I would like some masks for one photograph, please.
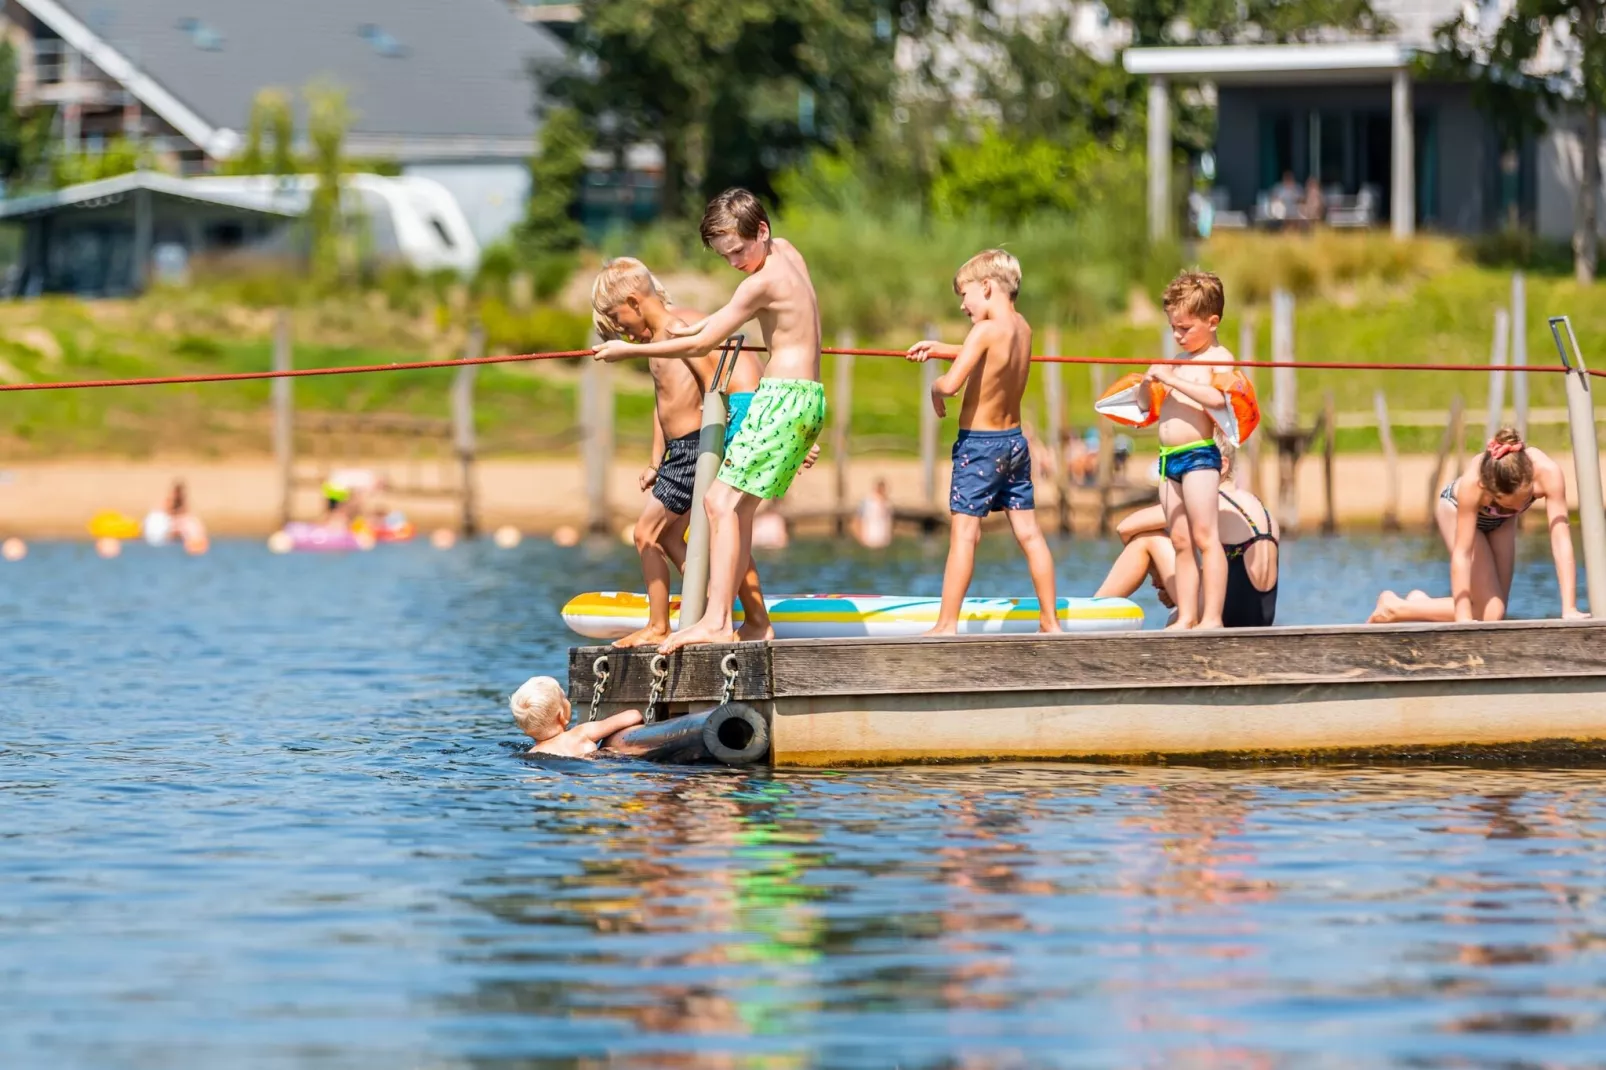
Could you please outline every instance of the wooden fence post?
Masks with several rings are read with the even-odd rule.
[[[451,413],[454,447],[459,463],[461,517],[460,528],[463,537],[472,539],[477,533],[475,470],[476,442],[474,391],[479,365],[466,365],[456,369],[451,390]],[[484,355],[485,333],[482,324],[476,323],[470,329],[465,343],[464,358],[472,360]]]
[[[1333,391],[1327,390],[1324,396],[1324,405],[1322,421],[1323,427],[1324,515],[1322,529],[1324,534],[1331,535],[1336,531],[1335,469],[1336,435],[1336,413]]]
[[[291,520],[293,505],[294,447],[293,381],[287,377],[273,380],[271,395],[273,408],[273,443],[281,485],[280,524],[281,528]],[[273,352],[273,367],[275,371],[291,371],[293,364],[290,315],[287,309],[279,309],[276,316]]]
[[[849,498],[849,458],[852,411],[853,376],[855,360],[852,354],[840,353],[835,356],[833,400],[834,416],[832,431],[833,468],[835,480],[835,509],[834,530],[837,537],[846,536],[848,529],[848,517],[851,506]],[[851,330],[844,329],[838,332],[837,349],[853,349],[855,340]]]
[[[1489,397],[1485,439],[1492,438],[1501,424],[1504,410],[1507,359],[1510,325],[1509,312],[1504,308],[1496,308],[1494,315],[1494,331],[1491,344]]]
[[[1101,537],[1108,534],[1109,526],[1110,498],[1113,489],[1114,467],[1114,430],[1109,419],[1099,418],[1097,423],[1099,447],[1096,476],[1099,502],[1096,532]],[[1103,365],[1089,365],[1093,399],[1100,398],[1105,388],[1105,370]]]
[[[1264,435],[1263,431],[1260,435],[1251,435],[1241,450],[1247,470],[1248,477],[1245,486],[1257,498],[1261,497],[1262,474],[1260,460],[1260,442]],[[1240,330],[1238,359],[1243,362],[1254,361],[1255,340],[1254,323],[1247,313],[1240,323]],[[1244,372],[1255,386],[1257,399],[1260,393],[1255,368],[1244,368]]]
[[[583,460],[587,508],[587,530],[594,534],[608,534],[611,522],[611,513],[608,500],[608,475],[613,452],[613,425],[614,405],[611,367],[604,362],[582,357],[585,363],[582,370],[579,404],[584,456]]]
[[[1385,498],[1382,517],[1382,526],[1385,531],[1398,531],[1400,527],[1398,516],[1398,501],[1399,485],[1398,456],[1392,434],[1385,392],[1380,389],[1375,392],[1374,402],[1380,438],[1385,460]]]
[[[1297,467],[1300,455],[1300,431],[1298,423],[1297,384],[1295,369],[1280,367],[1273,372],[1274,420],[1279,449],[1279,477],[1278,504],[1279,522],[1285,531],[1297,531],[1299,524],[1297,489]],[[1294,298],[1287,291],[1279,289],[1273,293],[1272,355],[1276,362],[1292,362],[1294,358]]]
[[[1511,362],[1514,367],[1522,367],[1527,365],[1525,280],[1522,272],[1514,272],[1512,279],[1511,308]],[[1515,372],[1512,385],[1513,404],[1515,412],[1515,427],[1520,437],[1526,441],[1529,415],[1529,389],[1528,374]]]
[[[922,468],[922,493],[925,506],[931,510],[937,509],[936,470],[936,457],[938,437],[938,421],[930,399],[930,389],[939,375],[935,360],[927,360],[921,364],[922,374],[921,378],[922,388],[920,400],[919,444]],[[937,338],[937,327],[933,324],[927,324],[925,338]]]
[[[1064,412],[1061,365],[1055,361],[1042,364],[1046,413],[1046,434],[1049,457],[1045,458],[1055,487],[1056,511],[1056,529],[1061,535],[1071,532],[1068,483],[1063,438]],[[1050,327],[1045,336],[1050,355],[1060,355],[1061,335],[1058,327]]]
[[[1438,452],[1429,488],[1427,516],[1430,531],[1437,531],[1435,516],[1436,504],[1442,489],[1441,479],[1446,460],[1452,456],[1459,457],[1462,448],[1461,441],[1464,437],[1462,396],[1458,393],[1452,396],[1445,434]],[[1449,478],[1453,479],[1460,475],[1460,466],[1456,465]]]

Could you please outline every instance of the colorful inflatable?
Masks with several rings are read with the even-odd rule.
[[[1223,393],[1226,402],[1223,407],[1205,409],[1221,432],[1222,439],[1234,446],[1241,446],[1259,425],[1260,417],[1254,386],[1240,370],[1228,369],[1212,374],[1212,385]],[[1120,378],[1096,401],[1094,407],[1097,412],[1120,424],[1140,428],[1150,426],[1157,422],[1166,387],[1154,380],[1145,381],[1141,373],[1131,373]]]
[[[940,598],[864,595],[785,595],[766,598],[777,639],[848,637],[903,637],[921,634],[935,625]],[[576,596],[561,611],[566,626],[585,638],[615,640],[647,624],[647,600],[644,594],[623,592],[595,592]],[[1038,602],[1031,598],[967,598],[962,604],[959,628],[961,634],[1015,634],[1036,632],[1038,625]],[[1057,615],[1062,628],[1074,632],[1141,630],[1144,618],[1142,609],[1130,600],[1115,598],[1059,598]],[[671,598],[671,626],[678,625],[679,598]],[[734,620],[739,624],[744,618],[738,605]]]
[[[103,511],[94,515],[87,525],[89,534],[96,539],[108,538],[122,540],[138,539],[141,535],[141,522],[117,511]]]
[[[374,544],[373,537],[347,529],[334,528],[318,524],[292,520],[283,530],[282,534],[286,536],[289,550],[304,552],[353,551],[370,549]]]

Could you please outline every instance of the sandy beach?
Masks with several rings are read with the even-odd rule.
[[[268,456],[221,460],[175,457],[150,460],[78,459],[0,467],[0,533],[36,538],[86,538],[89,517],[109,509],[139,517],[158,504],[175,478],[187,481],[192,507],[218,535],[262,536],[278,527],[280,491],[276,466]],[[502,458],[483,461],[477,467],[479,519],[485,530],[509,523],[528,533],[547,534],[561,526],[583,524],[586,514],[583,472],[577,459]],[[1387,467],[1381,455],[1345,455],[1334,464],[1338,524],[1351,530],[1378,526],[1384,513],[1388,494]],[[886,478],[896,505],[922,506],[920,462],[906,458],[855,458],[849,474],[850,502],[860,501],[877,478]],[[1398,517],[1406,526],[1426,526],[1435,458],[1409,455],[1398,463]],[[835,475],[827,457],[814,471],[803,473],[784,502],[787,510],[815,514],[834,505]],[[630,523],[644,497],[637,485],[640,463],[613,464],[608,495],[615,529]],[[1305,458],[1298,471],[1300,524],[1313,531],[1323,516],[1321,458]],[[456,523],[453,505],[445,499],[394,499],[424,529]],[[1074,525],[1080,533],[1092,533],[1096,516],[1093,492],[1078,490],[1071,495]],[[314,490],[299,491],[293,504],[296,517],[313,517],[319,504]],[[1275,461],[1264,459],[1262,497],[1275,498]],[[946,502],[948,467],[945,457],[938,466],[937,503]],[[1053,506],[1053,487],[1038,486],[1039,508]],[[1132,474],[1147,471],[1151,459],[1138,455],[1129,463]],[[1571,478],[1571,458],[1558,456]]]

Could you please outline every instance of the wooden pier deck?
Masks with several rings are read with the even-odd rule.
[[[1284,627],[1217,632],[1092,634],[1056,637],[972,636],[949,639],[826,639],[691,648],[667,659],[659,717],[717,704],[725,686],[721,661],[734,653],[733,697],[752,706],[769,722],[772,764],[802,766],[950,761],[1066,759],[1128,761],[1246,757],[1340,757],[1407,750],[1427,754],[1494,745],[1515,756],[1528,749],[1552,754],[1562,745],[1606,754],[1606,622],[1541,621],[1454,625]],[[592,701],[596,658],[609,658],[601,713],[646,705],[652,682],[652,651],[579,646],[570,652],[569,694],[581,717]]]

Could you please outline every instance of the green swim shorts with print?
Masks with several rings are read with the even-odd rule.
[[[719,475],[720,480],[739,490],[767,500],[784,496],[824,426],[827,407],[823,385],[817,381],[796,379],[762,379],[740,429],[729,445]]]

